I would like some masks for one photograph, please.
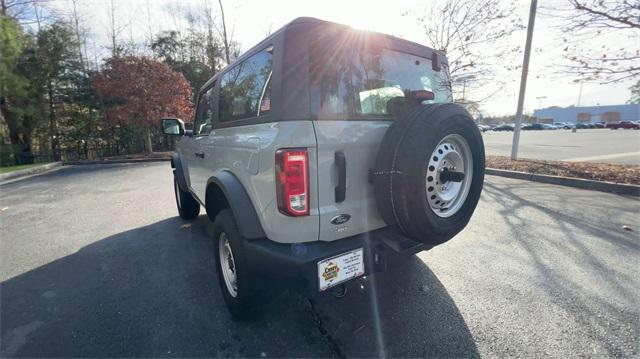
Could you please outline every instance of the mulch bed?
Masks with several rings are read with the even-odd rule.
[[[517,171],[535,174],[550,175],[594,180],[638,185],[640,182],[640,165],[627,165],[603,163],[581,162],[548,161],[544,160],[524,159],[513,161],[508,157],[504,156],[486,156],[486,167],[490,168]]]

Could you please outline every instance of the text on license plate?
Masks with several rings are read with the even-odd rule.
[[[355,278],[364,274],[363,248],[359,248],[339,255],[334,257],[322,260],[318,262],[319,291],[322,291],[353,278]]]

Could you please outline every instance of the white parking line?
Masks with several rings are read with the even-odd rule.
[[[585,157],[579,157],[575,158],[565,159],[563,161],[575,162],[584,161],[589,161],[609,159],[625,157],[640,156],[640,151],[636,152],[631,152],[611,154],[605,155]]]

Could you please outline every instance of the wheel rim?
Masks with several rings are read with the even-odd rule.
[[[426,176],[427,200],[432,211],[437,215],[444,218],[449,217],[458,212],[463,205],[466,199],[470,189],[473,172],[473,159],[470,148],[466,140],[461,136],[457,134],[450,134],[441,140],[435,148],[429,159]],[[453,180],[446,177],[447,173],[443,177],[443,172],[454,172],[458,178]]]
[[[178,208],[181,208],[181,200],[179,191],[179,187],[176,179],[174,179],[174,188],[176,199],[177,204]]]
[[[237,295],[237,270],[234,259],[228,236],[225,232],[221,232],[219,239],[219,261],[224,281],[225,281],[226,287],[230,295],[235,298]]]

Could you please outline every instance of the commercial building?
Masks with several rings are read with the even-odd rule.
[[[640,104],[624,104],[622,105],[594,106],[576,107],[568,107],[564,108],[558,107],[552,107],[535,110],[533,116],[537,119],[533,121],[541,123],[555,123],[559,122],[572,123],[582,122],[587,123],[606,122],[604,123],[616,122],[625,120],[630,121],[640,121]]]

